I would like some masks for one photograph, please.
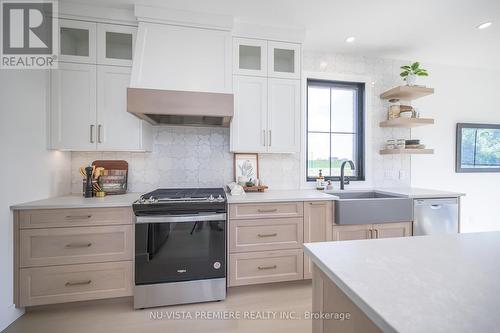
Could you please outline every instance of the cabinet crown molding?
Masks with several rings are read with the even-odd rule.
[[[194,12],[163,7],[159,7],[140,5],[135,5],[134,8],[135,15],[138,21],[154,23],[168,24],[201,28],[229,31],[233,29],[234,20],[232,16],[219,14]]]

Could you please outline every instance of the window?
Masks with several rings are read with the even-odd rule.
[[[326,179],[333,180],[339,180],[341,163],[345,160],[353,160],[356,170],[351,171],[348,165],[345,169],[345,173],[352,180],[364,180],[364,99],[365,83],[315,80],[308,79],[307,84],[307,137],[306,174],[308,182],[315,180],[321,170]]]

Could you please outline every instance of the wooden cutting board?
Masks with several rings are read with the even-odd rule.
[[[97,168],[98,167],[102,167],[106,169],[107,170],[127,170],[128,172],[128,162],[124,160],[97,160],[91,163]]]

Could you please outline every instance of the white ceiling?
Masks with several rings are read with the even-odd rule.
[[[135,0],[86,0],[85,4],[91,4],[125,8],[131,8],[136,3],[211,13],[230,14],[240,20],[273,25],[291,25],[306,28],[306,35],[304,49],[312,51],[341,53],[388,58],[418,60],[427,62],[489,69],[493,68],[500,69],[500,0],[322,0]],[[495,22],[490,28],[483,30],[476,29],[477,25],[486,21]],[[356,42],[351,44],[345,43],[345,37],[356,36]]]

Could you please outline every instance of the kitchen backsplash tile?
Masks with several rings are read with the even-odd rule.
[[[233,154],[229,152],[229,129],[214,128],[156,127],[153,151],[149,153],[109,152],[72,152],[72,193],[81,193],[82,187],[78,167],[88,164],[97,159],[122,159],[129,162],[129,191],[144,192],[160,187],[221,186],[233,180]],[[368,163],[370,178],[367,184],[371,186],[408,186],[410,182],[410,172],[411,156],[381,155],[377,152],[388,138],[410,137],[410,129],[382,129],[377,124],[386,117],[386,103],[377,98],[381,92],[401,83],[399,76],[399,67],[403,61],[351,56],[339,54],[317,54],[305,52],[303,62],[303,71],[362,75],[373,79],[372,95],[367,97],[371,112],[371,122],[369,126],[371,137],[367,142],[367,151],[371,152],[371,159]],[[273,189],[296,189],[301,187],[301,179],[300,154],[259,154],[260,179]]]

